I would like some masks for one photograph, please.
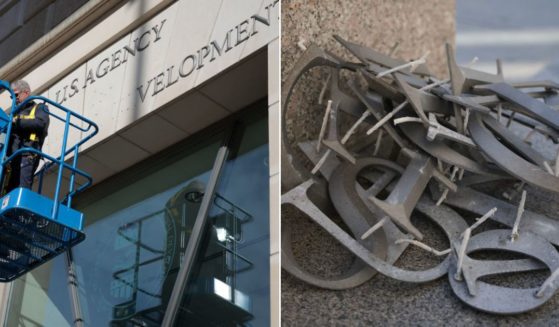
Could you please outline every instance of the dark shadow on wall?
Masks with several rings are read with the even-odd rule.
[[[146,60],[146,56],[142,51],[136,59],[134,67],[135,81],[135,85],[141,85],[145,82],[142,79],[144,71],[144,64],[147,64]],[[137,93],[134,93],[133,101],[132,114],[132,122],[140,118],[140,112],[139,108],[141,104],[141,100]],[[140,17],[144,11],[146,7],[145,2],[148,0],[140,0],[140,4],[138,7],[138,17]]]

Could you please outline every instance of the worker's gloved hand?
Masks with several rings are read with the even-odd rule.
[[[20,120],[17,116],[13,118],[12,123],[12,132],[16,132],[17,131],[21,128],[20,125]]]

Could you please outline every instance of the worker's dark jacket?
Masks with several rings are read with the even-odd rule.
[[[40,150],[47,135],[49,123],[49,116],[46,107],[44,103],[37,104],[30,100],[14,117],[12,132],[9,142],[8,155],[24,147],[31,147]]]

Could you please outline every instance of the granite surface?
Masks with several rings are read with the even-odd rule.
[[[282,274],[282,326],[555,326],[559,325],[559,296],[556,295],[538,309],[523,314],[504,316],[484,313],[471,308],[459,300],[453,293],[446,276],[432,282],[420,284],[401,282],[379,274],[356,288],[340,291],[324,290],[297,280],[283,269]],[[282,210],[282,224],[290,224],[292,231],[292,245],[296,259],[307,271],[326,277],[341,273],[350,266],[353,256],[305,216],[293,208],[284,206]],[[526,204],[527,209],[556,218],[559,210],[559,196],[526,186],[528,194]],[[499,285],[522,288],[537,288],[549,275],[550,271],[537,271],[482,279],[487,282]],[[415,270],[422,270],[437,264],[441,260],[416,247],[409,247],[395,265],[400,267]],[[448,248],[448,242],[441,231],[423,217],[415,215],[411,220],[425,235],[427,244],[439,250]],[[502,191],[511,189],[512,185],[504,183],[502,185],[485,187],[484,191],[502,199]],[[486,221],[474,234],[490,229],[503,227],[491,221]],[[473,224],[475,216],[460,211],[469,225]],[[518,195],[512,202],[519,202]]]
[[[301,41],[307,45],[312,42],[348,59],[354,60],[331,36],[336,33],[347,40],[365,45],[384,53],[389,53],[395,44],[400,43],[395,56],[406,60],[422,56],[427,51],[431,51],[427,61],[428,66],[438,77],[447,76],[445,47],[445,42],[453,43],[455,30],[454,21],[454,0],[359,0],[351,1],[329,0],[282,0],[282,81],[303,51],[296,45]]]

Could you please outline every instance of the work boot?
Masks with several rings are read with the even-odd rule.
[[[5,241],[4,237],[0,237],[0,259],[4,259],[9,257],[9,250],[7,246],[5,245],[7,244]]]

